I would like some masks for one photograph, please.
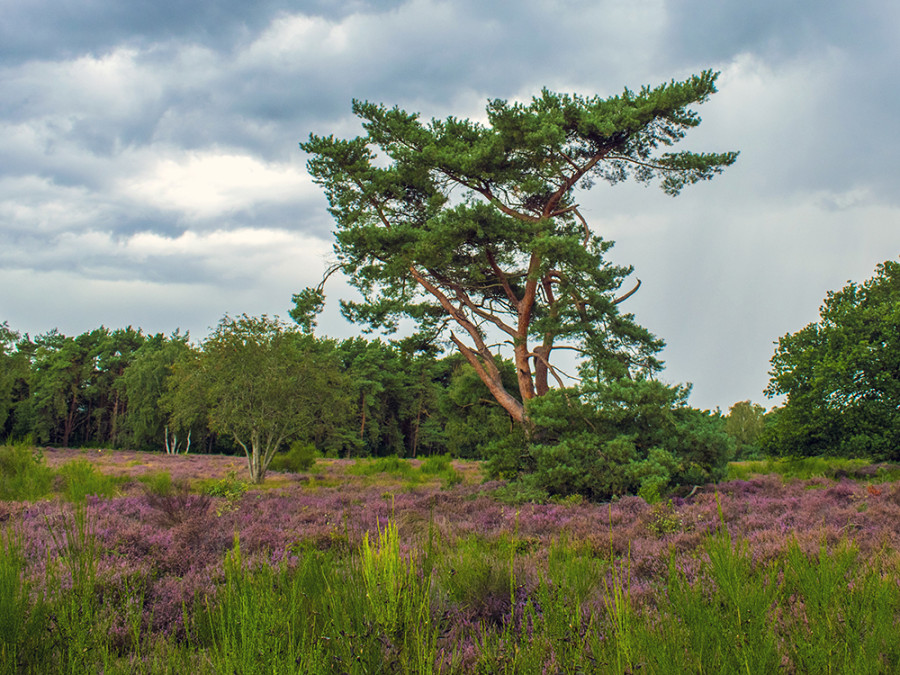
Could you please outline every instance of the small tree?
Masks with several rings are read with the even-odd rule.
[[[724,432],[721,415],[691,408],[686,404],[690,386],[671,386],[649,378],[624,379],[592,383],[577,389],[557,390],[529,403],[529,411],[538,431],[536,439],[510,437],[493,445],[488,451],[490,456],[486,466],[489,476],[513,480],[513,488],[532,498],[578,494],[593,500],[605,500],[628,493],[640,495],[651,501],[679,486],[704,484],[722,478],[734,448],[733,440]]]
[[[852,456],[886,460],[900,460],[900,303],[900,261],[887,261],[877,266],[874,277],[861,284],[850,282],[840,291],[828,293],[820,310],[820,320],[780,339],[772,361],[767,396],[785,395],[787,400],[763,436],[764,449],[774,454],[807,456],[816,455]]]
[[[271,460],[282,444],[293,439],[311,437],[317,414],[341,388],[335,380],[339,377],[335,363],[324,357],[320,343],[314,338],[290,329],[275,318],[241,316],[237,318],[226,317],[221,320],[215,332],[204,342],[196,360],[183,362],[173,378],[173,396],[169,399],[175,421],[182,413],[178,401],[199,396],[204,397],[209,427],[218,433],[230,435],[243,450],[247,459],[250,478],[253,483],[262,483]],[[197,411],[188,406],[183,409],[190,418]]]
[[[347,140],[312,135],[301,147],[311,155],[308,167],[313,179],[325,189],[336,224],[338,266],[363,295],[363,302],[343,302],[345,317],[377,327],[394,328],[400,318],[411,318],[429,339],[445,333],[507,412],[527,429],[526,401],[547,394],[553,379],[563,386],[553,359],[558,348],[573,348],[587,354],[613,379],[637,372],[659,368],[655,355],[663,344],[617,308],[637,287],[622,293],[622,283],[632,269],[612,265],[603,258],[612,244],[593,233],[580,211],[574,193],[600,179],[613,184],[631,178],[646,184],[657,178],[666,194],[677,195],[684,186],[711,178],[736,160],[737,153],[659,152],[681,140],[701,119],[689,106],[704,102],[715,90],[716,73],[707,71],[691,78],[606,98],[585,98],[544,91],[528,105],[495,100],[487,105],[487,125],[452,117],[423,124],[416,114],[356,100],[352,111],[361,118],[367,135]],[[323,298],[321,286],[297,293],[292,317],[308,330]],[[494,348],[496,335],[510,344],[516,371],[517,396],[506,387]]]
[[[766,423],[765,418],[766,411],[764,407],[747,400],[736,403],[730,407],[725,423],[725,432],[734,439],[736,446],[736,452],[735,457],[739,459],[752,459],[759,453],[758,442]]]

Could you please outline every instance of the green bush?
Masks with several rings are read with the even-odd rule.
[[[900,464],[874,464],[865,459],[857,459],[826,457],[788,457],[763,460],[734,462],[728,464],[728,480],[745,480],[755,474],[776,474],[785,479],[801,479],[820,478],[839,479],[844,477],[882,482],[897,480],[900,475]]]
[[[452,457],[448,454],[441,455],[433,455],[426,458],[422,463],[418,471],[425,475],[435,475],[442,477],[444,489],[448,489],[463,482],[463,475],[452,466]]]
[[[283,454],[277,454],[273,457],[269,467],[273,471],[299,473],[308,471],[315,463],[316,459],[319,455],[314,445],[298,441],[294,441],[287,452]]]
[[[442,455],[432,455],[426,458],[422,463],[420,467],[421,472],[427,474],[441,474],[452,468],[452,457],[448,454],[444,454]]]
[[[68,500],[75,502],[83,502],[86,496],[91,495],[106,497],[112,497],[115,492],[117,483],[122,482],[98,472],[90,461],[83,459],[76,459],[66,463],[60,467],[59,474],[64,480],[63,493]]]
[[[222,497],[231,500],[241,497],[251,486],[245,481],[237,479],[235,470],[230,470],[225,478],[208,480],[200,482],[199,489],[201,493],[214,497]]]
[[[167,497],[173,495],[176,488],[168,471],[161,471],[144,475],[138,478],[140,483],[144,484],[146,491],[150,494],[161,497]]]
[[[724,432],[724,420],[720,415],[694,409],[685,405],[689,388],[669,386],[654,380],[640,378],[599,384],[591,389],[555,390],[540,398],[529,401],[528,409],[534,428],[531,439],[511,437],[490,445],[486,469],[490,477],[515,481],[519,486],[510,489],[511,494],[539,495],[545,493],[552,498],[576,495],[599,501],[626,494],[639,494],[649,501],[656,501],[676,486],[703,484],[722,479],[735,442]]]
[[[392,455],[391,456],[368,459],[360,459],[355,461],[354,464],[347,468],[347,473],[358,475],[373,475],[383,473],[391,474],[410,479],[414,479],[418,478],[418,474],[416,470],[408,460]]]
[[[41,452],[26,441],[0,447],[0,500],[18,500],[22,501],[39,499],[49,494],[52,489],[53,471],[45,465]]]

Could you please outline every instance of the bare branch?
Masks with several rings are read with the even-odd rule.
[[[557,210],[550,214],[550,217],[557,217],[573,211],[579,207],[576,203],[561,209]]]
[[[477,351],[485,357],[492,373],[496,371],[499,375],[499,372],[477,326],[471,321],[458,309],[452,303],[442,291],[430,281],[418,270],[413,265],[408,268],[414,279],[435,297],[450,317],[469,334],[475,344]]]
[[[564,152],[559,152],[560,156],[576,171],[580,169],[580,168],[576,162]]]
[[[509,283],[506,273],[500,268],[491,249],[487,247],[486,254],[491,268],[498,277],[505,292],[513,307],[518,306],[519,300]]]
[[[322,279],[315,289],[317,293],[322,293],[325,285],[327,281],[332,275],[340,270],[342,266],[340,263],[333,263],[329,265],[324,274]]]
[[[578,381],[580,378],[567,374],[566,372],[559,368],[550,364],[546,356],[536,351],[528,352],[528,357],[533,357],[542,361],[549,371],[554,377],[562,389],[565,386],[559,375],[560,374],[572,380]]]
[[[591,233],[587,222],[578,209],[576,204],[573,210],[576,216],[582,224],[584,231],[584,237],[582,241],[583,246],[587,246],[590,240]]]
[[[640,288],[641,284],[641,280],[639,278],[634,288],[618,298],[613,300],[612,304],[618,304],[622,302],[630,297]]]
[[[475,314],[483,319],[492,323],[504,332],[515,338],[517,335],[516,330],[504,322],[497,316],[480,308],[477,304],[473,302],[461,288],[451,285],[454,289],[456,293],[456,298]]]
[[[544,214],[547,217],[556,210],[556,206],[566,193],[589,171],[598,163],[608,155],[611,150],[607,149],[596,154],[582,166],[572,173],[572,175],[565,179],[557,190],[550,198],[545,205]]]

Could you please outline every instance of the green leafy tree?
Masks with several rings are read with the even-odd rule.
[[[593,233],[578,207],[575,194],[599,179],[613,184],[630,178],[646,184],[658,179],[664,192],[676,196],[684,186],[711,178],[736,160],[737,153],[664,152],[701,121],[691,108],[714,93],[717,74],[708,70],[689,79],[606,98],[573,96],[546,91],[527,104],[494,100],[487,105],[487,124],[452,118],[422,123],[416,114],[356,100],[352,111],[361,118],[367,135],[347,140],[312,135],[301,147],[312,156],[307,165],[314,180],[325,189],[336,224],[337,264],[363,296],[362,302],[342,302],[344,316],[377,328],[395,329],[400,318],[412,318],[423,336],[447,335],[505,410],[527,428],[526,401],[547,394],[553,377],[562,384],[553,356],[560,347],[574,348],[590,356],[604,375],[613,379],[660,367],[655,355],[663,344],[617,307],[639,286],[622,293],[622,284],[632,269],[610,264],[604,257],[612,244]],[[298,292],[292,317],[308,330],[323,298],[321,286]],[[511,345],[516,372],[516,392],[508,390],[493,345],[497,336]]]
[[[358,337],[339,342],[338,349],[346,374],[350,377],[356,414],[356,426],[352,442],[347,443],[345,450],[349,453],[354,449],[368,455],[396,455],[416,456],[423,443],[429,447],[433,439],[423,428],[433,411],[437,396],[434,383],[435,359],[431,353],[423,353],[407,342],[386,343],[380,340],[368,340]]]
[[[27,380],[30,365],[27,351],[17,348],[21,338],[19,333],[10,329],[8,322],[3,321],[0,325],[0,438],[6,437],[11,429],[15,407],[19,400],[19,391]]]
[[[766,426],[766,409],[762,406],[748,400],[738,402],[731,406],[725,420],[725,431],[735,440],[735,459],[756,459],[760,456],[759,440]]]
[[[432,423],[440,427],[446,452],[455,457],[482,458],[484,448],[498,439],[509,435],[511,428],[511,419],[491,396],[490,392],[468,362],[460,354],[451,354],[443,359],[438,366],[444,370]],[[515,368],[509,360],[497,360],[505,385],[514,391],[516,381]]]
[[[31,359],[30,403],[33,432],[36,440],[69,446],[90,443],[101,445],[117,445],[126,414],[122,376],[145,337],[141,332],[130,327],[112,331],[102,327],[73,337],[67,337],[55,330],[36,338]]]
[[[109,330],[104,327],[93,333],[94,345],[90,353],[93,365],[90,381],[86,387],[85,396],[89,409],[89,418],[85,440],[98,444],[120,447],[127,416],[127,403],[123,376],[132,363],[136,352],[146,339],[141,331],[128,326],[124,329]]]
[[[167,367],[169,373],[165,380],[165,390],[158,399],[160,410],[163,414],[162,425],[162,441],[167,453],[176,454],[183,449],[187,453],[187,439],[191,438],[195,448],[198,441],[210,435],[215,440],[216,432],[210,429],[209,420],[209,405],[208,376],[204,366],[202,350],[191,346],[185,342],[186,349],[177,348],[177,352],[158,356],[168,362],[169,358],[175,359]],[[152,380],[146,384],[152,386]]]
[[[161,401],[167,390],[167,382],[175,363],[190,351],[189,336],[177,332],[168,337],[160,333],[148,337],[135,353],[132,361],[123,374],[123,384],[128,407],[127,424],[130,441],[137,448],[162,448],[169,441],[168,419]],[[186,434],[192,433],[189,426]]]
[[[803,456],[828,455],[900,460],[900,297],[900,262],[889,260],[877,266],[873,277],[861,284],[850,282],[840,291],[828,293],[820,310],[820,320],[780,339],[771,363],[770,379],[766,395],[786,395],[786,401],[763,436],[764,449],[774,454]]]
[[[378,340],[368,341],[362,338],[353,338],[341,342],[338,348],[346,371],[351,379],[357,412],[358,426],[354,444],[348,444],[346,449],[349,457],[352,447],[360,448],[365,455],[376,455],[403,454],[404,444],[398,419],[404,383],[404,375],[398,354],[392,347]]]
[[[203,399],[210,428],[219,434],[229,434],[246,455],[251,482],[262,483],[272,458],[283,444],[292,440],[307,440],[314,435],[318,412],[328,408],[344,386],[332,346],[326,351],[314,337],[291,330],[275,318],[242,316],[235,318],[223,317],[214,333],[205,340],[197,357],[183,361],[176,367],[171,383],[174,395],[168,399],[174,417],[188,424],[197,414],[196,400]]]

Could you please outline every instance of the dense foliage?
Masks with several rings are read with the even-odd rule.
[[[725,432],[722,416],[686,406],[688,388],[669,386],[655,379],[623,379],[574,390],[556,390],[529,403],[529,411],[537,431],[529,438],[511,436],[494,444],[487,471],[496,477],[514,479],[514,489],[538,499],[550,496],[579,495],[596,500],[605,500],[615,495],[640,494],[650,501],[656,500],[668,490],[681,485],[702,485],[722,478],[735,443]]]
[[[828,293],[820,310],[820,320],[780,339],[772,360],[771,379],[766,392],[770,395],[785,395],[787,399],[763,437],[764,449],[771,453],[782,455],[828,455],[893,460],[900,458],[900,304],[900,261],[886,261],[878,266],[873,277],[861,284],[851,282],[840,291]]]
[[[356,100],[352,110],[362,120],[366,135],[347,140],[312,135],[301,147],[311,155],[308,165],[312,178],[325,189],[336,224],[337,267],[363,295],[362,301],[341,303],[346,317],[376,327],[394,327],[400,318],[411,319],[427,341],[443,336],[453,343],[510,417],[528,427],[526,401],[546,394],[559,374],[552,361],[559,346],[575,348],[590,356],[607,377],[617,378],[659,367],[655,355],[663,344],[617,307],[634,289],[622,294],[621,285],[632,269],[613,265],[604,258],[612,243],[594,234],[577,206],[575,194],[599,179],[613,184],[631,178],[644,183],[657,179],[665,192],[676,196],[684,186],[713,177],[735,161],[737,153],[660,152],[681,140],[701,119],[690,107],[705,102],[715,91],[716,74],[709,70],[685,80],[605,98],[572,96],[544,91],[528,104],[494,100],[487,105],[485,124],[452,117],[423,124],[416,114]],[[321,286],[297,293],[292,317],[308,329],[323,299]],[[516,378],[513,388],[507,383],[492,344],[499,338],[511,345]]]
[[[177,452],[242,452],[234,431],[242,425],[238,438],[248,443],[247,426],[253,419],[252,407],[240,408],[255,393],[281,403],[264,416],[270,421],[282,414],[295,416],[295,423],[282,439],[283,448],[295,442],[314,446],[319,453],[335,456],[414,456],[450,453],[455,457],[481,457],[481,447],[510,431],[509,416],[496,403],[485,386],[460,355],[438,357],[432,349],[418,350],[407,341],[393,343],[355,338],[338,342],[301,334],[267,318],[225,318],[215,333],[196,345],[184,333],[147,335],[131,328],[113,331],[102,327],[71,338],[54,330],[31,339],[0,323],[0,438],[21,439],[29,436],[41,445],[131,448]],[[502,360],[498,362],[507,383],[516,382],[513,366]]]
[[[729,409],[724,428],[725,432],[735,440],[735,459],[756,459],[761,455],[760,438],[767,424],[767,415],[764,407],[749,400],[734,403]]]
[[[333,345],[291,329],[275,319],[243,316],[235,318],[224,317],[214,332],[205,340],[197,357],[181,361],[175,369],[167,402],[173,420],[183,427],[189,427],[196,422],[196,410],[204,410],[207,423],[214,432],[230,436],[246,455],[251,482],[257,483],[262,481],[275,453],[290,440],[313,441],[320,425],[331,427],[341,424],[350,411],[343,404],[350,381],[340,372]]]

